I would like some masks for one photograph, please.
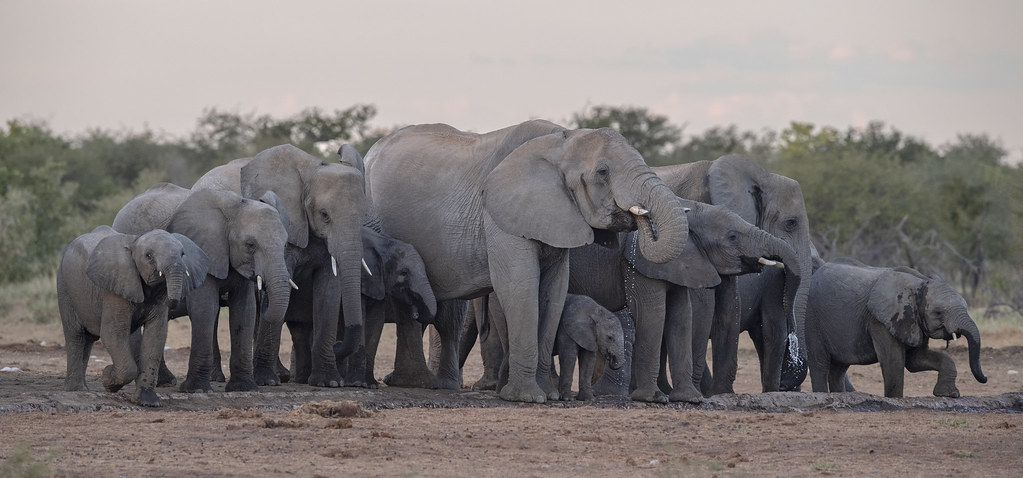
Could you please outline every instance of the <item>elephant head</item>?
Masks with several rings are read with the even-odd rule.
[[[886,326],[893,336],[908,347],[921,347],[928,338],[951,340],[961,335],[967,338],[971,371],[978,382],[986,383],[987,379],[982,372],[980,361],[981,342],[978,328],[968,313],[966,301],[946,282],[938,278],[925,276],[912,268],[900,267],[884,272],[871,288],[867,300],[867,308],[876,319]]]
[[[174,308],[187,292],[201,285],[205,279],[211,259],[192,241],[183,235],[156,229],[139,236],[126,234],[112,234],[99,241],[88,257],[86,273],[90,280],[99,287],[112,292],[134,303],[142,303],[147,299],[146,289],[156,288],[165,285],[167,293],[166,300],[169,308]]]
[[[515,149],[487,176],[484,187],[484,206],[496,223],[503,231],[563,248],[572,248],[595,242],[610,246],[617,241],[615,232],[639,229],[639,249],[648,260],[659,264],[669,261],[681,254],[687,232],[687,221],[673,193],[650,169],[636,150],[615,129],[598,129],[562,130],[540,136],[525,142]]]
[[[594,352],[605,359],[608,366],[612,369],[617,370],[621,368],[625,361],[624,333],[620,320],[611,312],[587,296],[573,294],[569,294],[566,299],[562,315],[563,329],[574,342],[584,349]]]
[[[219,279],[225,279],[231,267],[244,278],[255,281],[260,292],[265,288],[268,298],[268,306],[262,318],[272,323],[282,323],[289,303],[291,276],[285,261],[285,252],[288,235],[284,225],[288,222],[279,210],[269,204],[244,198],[230,191],[203,189],[194,192],[180,205],[171,218],[169,228],[193,239],[211,258],[210,274]],[[276,202],[276,196],[270,191],[263,196],[271,203]]]
[[[325,259],[330,264],[319,264],[330,268],[340,280],[341,302],[346,322],[345,350],[354,350],[356,345],[348,340],[360,340],[363,326],[363,317],[361,309],[361,266],[362,256],[361,227],[368,209],[362,173],[354,166],[325,162],[291,145],[279,145],[260,152],[241,168],[242,195],[249,198],[260,198],[268,191],[276,193],[284,207],[288,221],[288,243],[300,248],[307,248],[311,235],[323,241],[330,257]]]
[[[689,230],[688,243],[679,257],[665,264],[655,264],[636,254],[632,234],[626,241],[625,254],[630,263],[643,275],[691,288],[707,288],[715,286],[721,282],[720,277],[760,272],[765,265],[787,268],[797,282],[801,276],[800,261],[792,247],[784,241],[752,225],[725,207],[687,200],[679,198],[680,203],[688,210]],[[791,315],[791,307],[785,311]],[[785,305],[791,305],[791,299]]]
[[[436,313],[436,300],[426,274],[425,264],[416,250],[409,244],[374,231],[367,227],[362,227],[363,256],[368,265],[368,270],[377,271],[371,274],[365,269],[362,275],[363,294],[375,300],[382,300],[388,298],[403,306],[411,318],[424,323],[431,323]]]

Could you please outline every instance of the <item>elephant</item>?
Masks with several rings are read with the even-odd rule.
[[[705,161],[651,168],[679,197],[727,207],[748,222],[788,243],[797,254],[797,263],[786,262],[785,274],[768,279],[759,279],[755,276],[726,277],[712,290],[694,291],[692,303],[694,322],[694,377],[708,396],[719,393],[731,393],[737,367],[737,350],[740,327],[740,313],[759,316],[767,333],[761,335],[762,365],[768,368],[762,372],[764,391],[797,390],[806,370],[804,326],[809,280],[799,280],[792,272],[798,270],[807,273],[812,270],[812,246],[805,203],[798,182],[790,178],[768,172],[748,159],[737,155],[726,155],[712,161]],[[781,278],[780,287],[756,300],[751,295],[769,285],[769,281]],[[713,376],[706,372],[706,343],[708,336],[713,344]],[[784,364],[792,374],[782,378],[780,364],[792,354],[797,357],[794,364]],[[757,305],[740,311],[739,302]],[[784,330],[784,334],[773,331]]]
[[[66,342],[67,366],[64,390],[87,390],[85,374],[94,341],[101,338],[113,362],[103,369],[102,382],[106,391],[116,392],[129,382],[136,380],[135,401],[144,406],[160,406],[160,400],[155,391],[158,370],[167,335],[168,309],[174,307],[190,291],[202,285],[210,265],[210,258],[194,243],[185,236],[158,229],[139,235],[122,234],[107,226],[99,226],[89,233],[79,236],[66,248],[57,272],[58,305]],[[130,342],[130,333],[141,328],[143,332],[138,364]]]
[[[929,339],[952,340],[961,335],[967,339],[971,372],[978,382],[987,383],[980,362],[981,341],[978,328],[968,313],[966,301],[945,281],[937,277],[928,277],[909,267],[872,267],[854,259],[842,258],[825,263],[812,277],[806,319],[807,351],[813,392],[844,392],[848,366],[880,363],[886,397],[899,398],[903,396],[904,371],[937,370],[938,379],[933,391],[934,396],[958,397],[955,362],[946,354],[928,347]]]
[[[617,370],[624,364],[625,355],[624,334],[621,323],[614,313],[601,306],[590,297],[576,294],[567,294],[554,346],[555,353],[559,358],[559,395],[561,400],[569,400],[573,399],[571,391],[574,371],[578,358],[579,370],[578,394],[573,398],[580,400],[590,400],[594,398],[591,385],[597,358],[602,357],[610,369]]]
[[[457,351],[465,306],[451,301],[470,299],[492,292],[507,308],[510,373],[508,383],[498,393],[508,401],[542,402],[557,398],[557,391],[549,379],[554,339],[567,291],[569,249],[593,242],[614,243],[615,233],[640,228],[640,251],[652,262],[667,262],[681,253],[687,232],[687,221],[677,200],[620,134],[609,128],[569,130],[544,120],[533,120],[481,135],[440,124],[408,126],[380,139],[366,154],[367,193],[373,202],[383,232],[411,244],[422,256],[439,305],[434,324],[441,335],[443,349],[437,376],[445,388],[457,388],[461,382]]]
[[[627,305],[635,325],[635,340],[629,377],[605,373],[596,387],[599,394],[629,394],[633,400],[654,402],[681,401],[696,403],[702,401],[702,395],[693,384],[693,322],[690,295],[693,291],[717,286],[727,277],[758,272],[765,266],[781,266],[792,263],[790,273],[798,279],[801,275],[796,252],[785,242],[747,222],[727,208],[678,198],[679,203],[688,210],[689,238],[681,256],[664,264],[652,263],[635,252],[633,232],[628,234],[616,256],[592,246],[572,250],[569,292],[591,295],[609,309]],[[664,360],[670,362],[671,384],[666,383]]]
[[[361,293],[362,255],[361,228],[367,216],[368,208],[364,187],[362,159],[353,148],[341,148],[346,155],[341,163],[328,163],[289,144],[270,147],[250,158],[237,159],[208,172],[193,185],[193,190],[208,188],[232,190],[247,198],[260,198],[270,190],[278,196],[288,219],[287,265],[297,286],[290,301],[285,320],[313,324],[307,336],[292,337],[302,343],[308,343],[311,351],[309,385],[321,387],[339,387],[344,383],[337,368],[334,343],[338,335],[338,318],[342,311],[345,318],[343,342],[338,349],[346,357],[362,347],[364,322]],[[277,374],[279,359],[281,324],[259,321],[254,356],[254,377],[258,385],[279,385],[282,380]]]
[[[116,230],[127,233],[139,233],[161,227],[190,238],[206,252],[211,260],[210,275],[200,287],[190,292],[182,307],[171,311],[171,318],[189,314],[192,333],[188,373],[178,390],[185,392],[210,392],[211,375],[222,375],[216,334],[218,317],[224,296],[229,310],[231,341],[230,379],[226,386],[226,391],[251,391],[257,389],[253,373],[253,340],[257,311],[256,294],[260,294],[261,321],[281,325],[289,304],[292,280],[286,262],[287,218],[276,195],[270,191],[263,195],[263,201],[250,200],[230,191],[206,189],[193,191],[168,183],[159,183],[131,200],[118,212],[113,224]],[[170,380],[169,370],[162,373]]]

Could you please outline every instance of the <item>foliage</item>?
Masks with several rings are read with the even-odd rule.
[[[57,456],[57,452],[50,452],[46,457],[39,459],[33,457],[30,447],[27,443],[19,443],[14,448],[11,453],[0,465],[0,478],[15,477],[48,477],[52,474],[48,464]]]
[[[575,128],[599,128],[608,127],[618,130],[641,155],[652,165],[664,164],[669,157],[672,147],[681,139],[681,129],[670,124],[666,116],[651,114],[646,108],[632,107],[616,107],[600,105],[585,108],[582,112],[575,113],[570,121],[570,125]]]

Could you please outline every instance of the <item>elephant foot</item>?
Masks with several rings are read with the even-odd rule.
[[[339,373],[336,370],[332,372],[312,372],[308,378],[308,384],[315,387],[336,388],[341,387],[344,383]]]
[[[177,378],[164,364],[161,365],[158,375],[157,383],[157,387],[164,386],[174,386],[178,384]]]
[[[344,387],[370,388],[369,384],[363,379],[354,379],[350,380],[345,378],[344,383]]]
[[[630,398],[634,401],[638,401],[652,403],[658,403],[667,404],[670,398],[655,386],[654,388],[641,389],[637,389],[631,393]]]
[[[124,382],[115,378],[114,367],[113,365],[108,365],[103,370],[101,378],[103,386],[108,392],[115,393],[119,391],[125,385],[131,381]]]
[[[389,386],[401,388],[427,388],[432,389],[437,388],[437,382],[432,373],[426,372],[419,374],[405,374],[394,371],[384,377],[383,382]]]
[[[956,398],[960,398],[960,393],[955,385],[943,386],[941,384],[937,384],[934,388],[933,393],[934,396],[943,397]]]
[[[281,363],[279,358],[275,368],[275,370],[280,382],[281,383],[287,383],[291,380],[292,376],[290,370]]]
[[[213,382],[223,383],[227,381],[227,379],[221,367],[214,367],[211,372],[211,376],[210,380]]]
[[[226,383],[225,391],[229,392],[238,391],[257,391],[258,387],[254,380],[250,378],[248,379],[235,379],[233,376],[232,379]]]
[[[150,388],[139,388],[136,393],[136,402],[140,405],[148,407],[157,407],[161,406],[161,402],[154,389]]]
[[[471,386],[471,390],[475,391],[496,390],[497,381],[496,378],[484,375]]]
[[[214,392],[208,380],[204,380],[191,377],[186,377],[179,387],[179,391],[185,393],[207,393]]]
[[[282,382],[278,376],[272,369],[266,368],[255,368],[253,372],[253,379],[257,386],[279,386]],[[305,382],[300,382],[296,381],[296,383],[303,383]]]
[[[708,396],[726,394],[734,394],[734,390],[731,384],[723,385],[719,385],[715,384],[711,389]]]
[[[533,403],[546,403],[547,395],[535,381],[529,380],[525,383],[516,383],[510,382],[501,389],[498,396],[507,401],[511,401]]]
[[[684,386],[673,389],[668,396],[670,402],[684,402],[694,404],[702,403],[704,398],[702,394],[693,386]]]
[[[585,391],[581,390],[575,395],[575,400],[585,401],[589,401],[594,399],[594,395],[591,391],[587,390]]]

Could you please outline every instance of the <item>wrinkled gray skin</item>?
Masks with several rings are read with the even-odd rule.
[[[114,228],[124,233],[138,233],[161,227],[187,236],[203,249],[211,259],[209,276],[200,287],[189,293],[183,307],[171,311],[171,317],[189,315],[192,334],[188,373],[178,388],[184,392],[211,392],[210,376],[221,375],[216,335],[216,326],[221,305],[229,307],[231,347],[230,379],[226,386],[226,391],[249,391],[257,389],[252,368],[253,338],[257,312],[256,294],[257,282],[261,285],[260,296],[266,300],[261,316],[264,321],[281,325],[289,303],[291,289],[289,283],[291,277],[285,261],[287,235],[284,212],[269,204],[244,198],[231,191],[202,189],[194,191],[161,182],[130,201],[120,210],[114,221]],[[279,201],[273,193],[266,193],[264,200],[276,206]],[[164,370],[161,380],[172,380],[173,376]]]
[[[738,214],[746,221],[788,243],[797,254],[798,271],[811,271],[811,244],[806,208],[798,181],[769,172],[746,158],[730,154],[715,160],[652,168],[679,197],[723,206]],[[708,336],[713,344],[713,382],[708,377],[702,388],[705,395],[731,392],[737,368],[738,335],[740,330],[739,303],[755,302],[746,295],[757,288],[757,277],[727,277],[712,290],[694,292],[694,378],[700,384],[706,375],[706,341]],[[755,314],[760,312],[763,321],[772,330],[787,330],[785,334],[764,335],[763,357],[770,357],[770,368],[762,371],[764,391],[775,391],[783,388],[779,364],[788,355],[787,341],[781,339],[793,332],[799,344],[805,344],[804,326],[809,281],[802,281],[792,273],[796,267],[787,267],[781,291],[756,302],[761,308],[745,312]],[[786,379],[785,389],[797,389],[805,373],[805,347],[799,346],[796,351],[799,358],[794,368],[795,379]],[[750,282],[739,288],[738,282]]]
[[[959,397],[955,381],[957,373],[954,361],[946,354],[928,347],[929,339],[950,340],[960,334],[967,339],[971,372],[979,383],[987,383],[980,364],[981,343],[978,328],[968,313],[966,301],[946,281],[925,276],[908,267],[886,268],[870,267],[856,260],[843,258],[825,264],[812,276],[806,326],[810,376],[814,392],[844,391],[845,375],[849,366],[880,363],[886,397],[903,397],[904,371],[937,370],[939,378],[933,390],[934,396]]]
[[[559,359],[560,374],[558,387],[561,400],[572,400],[573,375],[577,359],[579,366],[579,376],[578,393],[574,398],[578,400],[590,400],[594,398],[591,385],[598,356],[605,361],[608,368],[616,370],[622,367],[625,357],[624,332],[618,318],[613,313],[586,296],[568,293],[557,333],[554,350]]]
[[[717,286],[725,277],[762,271],[761,258],[796,264],[792,273],[798,277],[800,273],[795,252],[783,241],[750,224],[724,207],[679,199],[680,204],[689,209],[689,238],[681,256],[664,264],[655,264],[634,253],[630,238],[626,238],[617,257],[609,257],[608,250],[589,246],[573,250],[569,292],[589,294],[609,309],[627,304],[635,324],[636,335],[631,366],[631,376],[604,372],[597,386],[597,394],[629,394],[633,400],[664,403],[670,401],[701,402],[702,395],[693,384],[692,369],[693,321],[690,300],[690,291]],[[666,357],[671,371],[671,385],[657,379],[664,373],[663,361]]]
[[[132,380],[136,380],[136,401],[143,406],[160,406],[160,401],[154,390],[167,334],[168,307],[173,307],[190,291],[203,283],[209,266],[209,259],[199,247],[186,237],[161,230],[150,231],[140,236],[118,233],[108,226],[101,226],[74,240],[66,249],[57,273],[58,303],[66,342],[67,371],[64,390],[87,390],[85,374],[94,341],[101,339],[113,362],[101,373],[105,390],[116,392]],[[130,343],[131,332],[143,328],[138,364]]]
[[[686,220],[675,198],[619,133],[609,129],[569,130],[545,121],[532,121],[485,134],[466,133],[442,124],[412,126],[383,137],[366,155],[367,191],[373,200],[383,232],[413,245],[423,258],[439,304],[435,324],[441,336],[443,348],[438,377],[444,387],[453,389],[461,384],[457,349],[464,316],[452,299],[470,299],[494,291],[506,308],[510,338],[508,384],[499,391],[501,398],[512,401],[541,402],[559,395],[549,378],[554,339],[567,291],[568,249],[615,236],[608,233],[640,228],[642,253],[654,262],[665,262],[679,255],[687,233]],[[650,212],[638,217],[628,211],[635,205]]]
[[[338,334],[338,316],[343,312],[345,319],[344,342],[338,350],[344,355],[355,353],[363,344],[363,317],[361,293],[362,256],[361,229],[368,207],[364,192],[361,157],[343,164],[325,162],[291,145],[281,145],[264,150],[252,158],[239,159],[210,171],[194,184],[192,189],[215,188],[234,190],[247,198],[260,198],[270,190],[278,196],[288,219],[287,263],[299,288],[293,294],[284,320],[312,324],[308,334],[292,338],[301,343],[308,343],[311,351],[310,375],[305,379],[311,386],[338,387],[344,383],[336,364],[334,343]],[[254,355],[254,378],[258,385],[278,385],[282,382],[276,370],[279,359],[281,325],[259,320]],[[331,259],[336,259],[336,275]]]

